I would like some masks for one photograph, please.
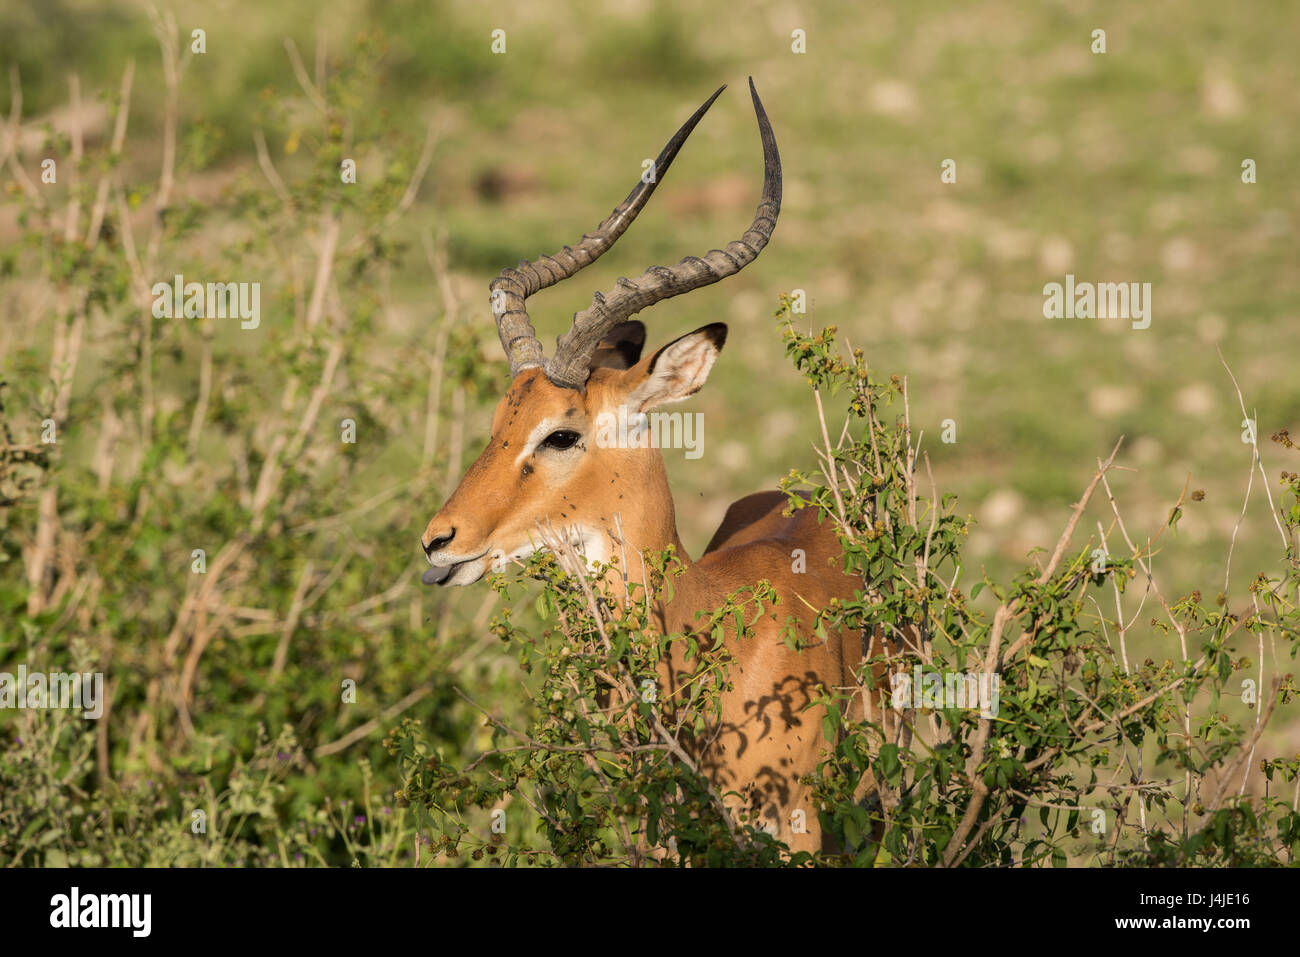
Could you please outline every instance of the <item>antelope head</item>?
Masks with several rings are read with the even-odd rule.
[[[525,307],[526,298],[575,274],[609,249],[641,211],[694,127],[725,87],[715,92],[676,133],[655,160],[653,177],[643,177],[619,206],[575,246],[504,271],[490,284],[492,308],[513,381],[496,408],[489,442],[447,502],[428,524],[420,542],[431,566],[421,578],[427,584],[466,585],[545,546],[542,528],[576,546],[590,562],[608,560],[619,542],[641,549],[679,545],[663,459],[639,425],[653,407],[685,399],[701,388],[726,338],[726,325],[714,322],[641,357],[646,327],[630,317],[655,303],[724,279],[753,262],[771,238],[781,203],[781,168],[774,135],[751,78],[750,87],[765,159],[761,200],[751,226],[740,239],[700,257],[689,256],[673,267],[652,266],[636,280],[620,278],[611,293],[596,293],[589,308],[575,315],[571,328],[558,339],[554,355],[547,360]],[[612,421],[631,423],[618,442],[601,441],[601,425]]]

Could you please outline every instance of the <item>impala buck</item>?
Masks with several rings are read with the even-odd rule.
[[[755,259],[770,240],[781,204],[781,168],[774,133],[751,80],[750,88],[764,152],[764,181],[755,219],[740,240],[669,267],[651,267],[635,282],[620,278],[612,292],[596,295],[546,359],[525,307],[525,299],[592,264],[621,236],[644,206],[686,139],[723,89],[716,91],[669,141],[655,162],[655,177],[643,178],[612,213],[577,245],[503,271],[489,286],[500,339],[509,360],[512,383],[496,408],[487,446],[422,535],[422,546],[431,566],[421,578],[427,584],[468,585],[541,547],[539,528],[550,527],[594,562],[673,547],[687,569],[675,583],[672,598],[655,606],[654,623],[665,635],[692,632],[698,611],[717,609],[729,594],[766,579],[780,595],[780,605],[765,610],[751,638],[727,637],[731,688],[722,695],[720,723],[692,755],[733,812],[745,810],[796,850],[819,850],[823,841],[809,785],[799,779],[814,774],[825,746],[821,710],[807,707],[816,688],[853,688],[864,651],[861,633],[840,634],[796,653],[783,642],[782,632],[794,617],[801,639],[810,640],[816,613],[834,597],[851,599],[863,583],[842,573],[842,551],[830,522],[820,524],[812,507],[784,516],[786,497],[778,491],[758,492],[732,504],[701,558],[691,562],[679,537],[663,457],[646,439],[614,448],[594,440],[598,418],[605,414],[633,420],[659,406],[688,399],[702,387],[726,339],[726,325],[717,322],[680,337],[641,359],[645,326],[628,318],[658,302],[732,276]],[[687,669],[681,640],[659,666],[662,685],[671,689]],[[632,558],[614,581],[643,583],[644,565]],[[875,710],[863,693],[854,699],[858,719]]]

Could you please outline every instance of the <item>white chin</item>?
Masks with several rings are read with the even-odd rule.
[[[527,543],[504,557],[497,551],[479,558],[446,566],[433,566],[422,575],[421,580],[427,585],[452,586],[466,586],[480,581],[488,571],[501,572],[507,570],[513,562],[522,562],[537,551],[546,549],[539,543]],[[586,555],[589,564],[609,561],[609,550],[605,543],[604,536],[590,533],[576,525],[570,532],[571,545]]]
[[[472,584],[478,581],[483,577],[486,567],[486,563],[482,558],[456,565],[442,584],[450,586],[464,586]]]
[[[477,559],[449,566],[432,566],[423,573],[420,580],[427,585],[450,586],[460,586],[472,584],[482,578],[486,567],[486,562],[482,559]]]

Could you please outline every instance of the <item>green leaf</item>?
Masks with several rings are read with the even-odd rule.
[[[876,765],[879,775],[892,787],[896,787],[902,782],[902,765],[899,759],[899,749],[897,744],[885,744],[880,747]]]
[[[828,713],[823,716],[823,732],[824,738],[828,741],[834,741],[837,735],[837,724],[835,715]]]
[[[861,840],[862,836],[854,817],[850,816],[845,818],[844,823],[844,832],[845,842],[848,848],[858,848],[861,844]]]

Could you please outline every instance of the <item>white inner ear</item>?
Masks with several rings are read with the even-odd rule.
[[[702,333],[688,336],[664,348],[656,360],[653,372],[629,394],[626,407],[635,412],[643,412],[660,405],[684,400],[699,390],[704,384],[720,352],[708,335]]]

